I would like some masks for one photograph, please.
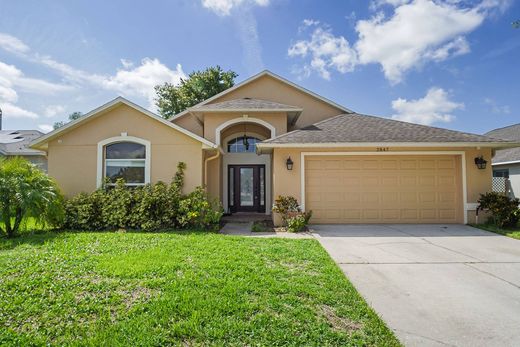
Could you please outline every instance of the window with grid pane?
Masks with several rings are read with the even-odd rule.
[[[145,184],[146,149],[145,145],[132,142],[119,142],[105,146],[105,176],[109,181],[111,183],[115,183],[117,179],[121,178],[124,179],[127,185],[140,185]]]
[[[227,151],[230,153],[255,153],[256,151],[256,144],[262,141],[259,139],[254,137],[248,136],[241,136],[236,138],[229,141],[227,145]],[[249,145],[247,149],[245,143],[245,138],[247,138],[248,145]]]

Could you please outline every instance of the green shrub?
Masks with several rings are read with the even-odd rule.
[[[218,201],[209,199],[204,189],[198,186],[193,192],[181,199],[179,206],[179,212],[177,216],[177,220],[180,226],[186,228],[193,228],[210,230],[214,230],[218,225],[223,214],[223,210]]]
[[[12,158],[0,158],[0,222],[4,225],[0,227],[0,232],[5,233],[9,237],[15,236],[17,233],[23,220],[29,218],[34,218],[37,223],[48,224],[54,227],[61,226],[63,219],[63,198],[54,180],[27,160],[19,157]]]
[[[275,201],[273,205],[272,211],[276,213],[280,214],[282,221],[283,225],[286,226],[291,213],[301,212],[301,209],[298,203],[297,199],[291,196],[278,196]]]
[[[516,198],[512,199],[502,194],[494,192],[483,194],[482,193],[478,201],[479,205],[479,209],[487,210],[491,213],[491,217],[493,224],[499,227],[513,227],[517,225],[520,219],[520,212],[519,207],[520,199]]]
[[[214,229],[219,223],[223,212],[219,202],[210,200],[204,190],[200,187],[188,195],[182,195],[184,180],[185,163],[179,163],[177,172],[170,185],[160,182],[139,187],[126,187],[123,180],[118,180],[115,185],[104,184],[102,188],[88,194],[82,193],[67,201],[65,207],[65,220],[64,227],[73,230],[102,230],[127,229],[152,231],[162,229],[185,228],[197,228]]]
[[[310,212],[297,212],[287,219],[287,225],[286,230],[289,232],[298,232],[304,230],[308,224],[309,221],[312,216],[312,211],[308,211]]]
[[[312,211],[304,212],[303,213],[301,209],[296,198],[291,196],[278,196],[275,201],[273,205],[273,212],[280,214],[283,224],[288,232],[297,232],[303,230],[307,226],[310,219],[312,215]]]

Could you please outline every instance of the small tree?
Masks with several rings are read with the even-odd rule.
[[[76,112],[71,113],[68,117],[68,122],[65,121],[63,121],[55,122],[53,126],[54,129],[57,129],[65,125],[66,124],[71,121],[73,121],[79,118],[83,115],[81,112],[76,111]]]
[[[35,218],[38,223],[48,223],[52,225],[59,225],[63,217],[63,207],[62,203],[63,199],[54,180],[34,165],[22,158],[17,157],[6,159],[0,157],[0,231],[11,237],[16,235],[24,218],[31,217]]]
[[[223,71],[220,66],[206,68],[204,71],[195,71],[189,74],[188,79],[181,79],[180,85],[174,85],[170,83],[166,83],[155,87],[157,95],[156,102],[160,115],[167,119],[178,113],[227,89],[234,85],[234,79],[239,75],[232,71]]]

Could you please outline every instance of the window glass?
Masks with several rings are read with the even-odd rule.
[[[234,192],[234,169],[235,168],[231,167],[229,169],[229,188],[228,186],[229,192],[229,206],[234,206],[234,197],[235,199]]]
[[[500,177],[509,178],[509,169],[497,169],[493,170],[493,177]]]
[[[108,145],[105,148],[105,175],[109,180],[110,183],[114,183],[120,178],[124,179],[127,185],[140,185],[145,183],[146,150],[144,145],[131,142],[121,142]]]
[[[262,141],[254,137],[247,136],[247,141],[249,145],[250,146],[246,149],[244,142],[245,137],[241,136],[236,138],[229,141],[227,145],[227,149],[229,153],[255,153],[256,151],[256,144]]]
[[[265,205],[265,171],[264,167],[260,167],[260,174],[259,172],[260,179],[260,205],[263,206]]]
[[[106,159],[145,159],[145,146],[141,144],[130,142],[120,142],[112,144],[106,146]]]

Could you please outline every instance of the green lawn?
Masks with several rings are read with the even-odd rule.
[[[0,240],[0,345],[104,345],[115,346],[158,345],[319,346],[394,346],[400,344],[391,332],[367,305],[318,243],[313,240],[261,239],[201,233],[45,233],[8,240]]]
[[[503,229],[491,224],[479,224],[477,225],[473,225],[473,226],[478,228],[496,233],[513,238],[518,239],[520,240],[520,225],[515,228],[513,228]]]

